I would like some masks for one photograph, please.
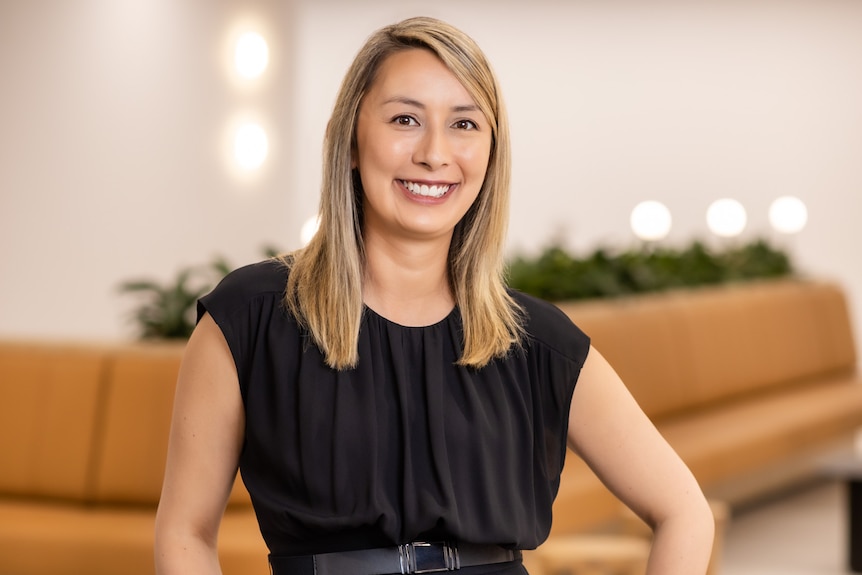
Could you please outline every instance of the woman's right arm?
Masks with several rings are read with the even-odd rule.
[[[163,488],[156,518],[155,545],[156,575],[213,575],[221,573],[218,561],[216,545],[219,526],[235,478],[244,431],[244,413],[235,364],[223,334],[209,314],[204,314],[188,342],[178,377]]]

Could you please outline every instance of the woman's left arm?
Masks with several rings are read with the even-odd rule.
[[[711,510],[695,478],[682,460],[660,434],[638,405],[615,371],[596,349],[591,348],[573,394],[570,410],[568,439],[570,447],[584,460],[611,491],[653,529],[654,537],[647,570],[647,575],[692,575],[705,573],[711,553],[715,524]]]

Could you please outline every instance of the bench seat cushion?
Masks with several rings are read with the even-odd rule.
[[[0,499],[0,557],[2,561],[0,572],[18,575],[39,575],[51,573],[78,573],[90,575],[152,575],[154,568],[153,552],[154,516],[153,509],[146,507],[113,506],[103,505],[88,507],[54,501],[14,499]],[[225,515],[220,534],[219,552],[224,575],[266,575],[269,571],[267,563],[267,550],[260,535],[254,514],[249,506],[229,510]]]
[[[771,462],[780,461],[828,444],[837,437],[850,437],[862,424],[862,381],[850,377],[788,388],[779,393],[766,393],[732,405],[708,409],[696,417],[683,417],[665,422],[658,428],[688,464],[705,489],[724,480],[755,470]]]
[[[722,486],[722,482],[744,476],[812,451],[842,437],[851,438],[856,430],[862,426],[862,380],[853,376],[792,386],[780,391],[751,396],[745,401],[724,404],[678,416],[658,423],[657,427],[692,470],[707,493]],[[567,458],[559,493],[554,505],[554,520],[552,534],[579,531],[597,526],[618,516],[621,504],[599,481],[585,464],[570,451]]]

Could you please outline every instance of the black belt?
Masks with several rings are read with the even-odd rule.
[[[463,567],[510,562],[521,558],[521,552],[494,545],[446,542],[414,542],[393,547],[290,557],[270,555],[269,559],[273,575],[388,575],[414,573],[426,573],[457,570]]]

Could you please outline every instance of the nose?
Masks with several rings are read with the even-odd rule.
[[[424,166],[432,171],[450,164],[451,152],[450,144],[445,128],[430,127],[423,131],[422,135],[414,151],[413,158],[414,162]]]

